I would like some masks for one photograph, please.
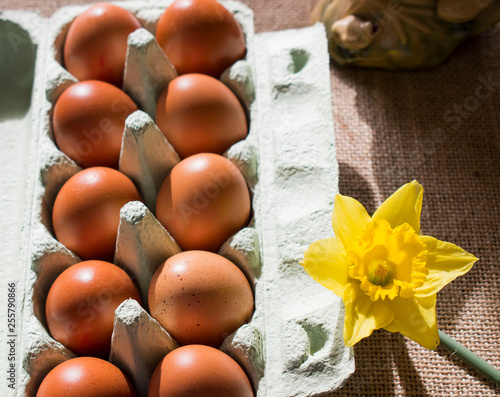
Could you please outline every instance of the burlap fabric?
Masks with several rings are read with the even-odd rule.
[[[361,201],[370,213],[398,187],[415,178],[423,185],[425,190],[422,217],[422,232],[452,242],[481,258],[471,271],[448,286],[438,296],[438,324],[441,329],[495,366],[500,369],[500,114],[500,25],[462,44],[445,64],[435,69],[416,72],[395,72],[331,67],[332,111],[334,117],[338,159],[340,164],[340,191]],[[355,346],[356,372],[343,387],[331,396],[500,396],[500,388],[475,372],[441,348],[436,351],[428,351],[399,334],[378,331]],[[255,27],[257,32],[281,30],[307,26],[314,0],[241,0],[255,10]],[[22,8],[39,10],[47,16],[65,4],[87,2],[80,0],[0,0],[0,9]]]

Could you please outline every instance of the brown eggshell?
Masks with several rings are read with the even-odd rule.
[[[250,382],[242,369],[234,360],[224,353],[211,347],[198,345],[190,345],[178,348],[167,355],[160,362],[154,372],[149,385],[148,397],[186,397],[190,396],[205,397],[254,397]]]
[[[179,74],[194,73],[202,73],[218,78],[224,70],[238,60],[243,58],[246,52],[244,35],[240,26],[231,13],[223,6],[215,0],[177,0],[168,7],[159,20],[156,35],[157,40],[167,56],[174,66]]]
[[[178,163],[167,176],[162,184],[157,198],[156,211],[157,218],[173,237],[183,250],[202,250],[216,252],[228,238],[247,225],[251,208],[249,191],[243,176],[234,164],[225,158],[216,154],[202,153],[187,158]]]
[[[119,368],[108,362],[101,359],[90,357],[80,357],[68,360],[60,364],[50,371],[41,384],[36,395],[38,397],[53,397],[57,396],[74,397],[136,397],[137,394],[132,384],[125,374],[122,373]]]
[[[141,195],[131,180],[123,174],[116,170],[104,167],[92,167],[79,172],[70,178],[63,186],[55,199],[52,216],[54,232],[57,240],[84,260],[93,259],[98,259],[112,262],[113,260],[120,217],[120,209],[129,201],[142,201]]]
[[[246,117],[242,106],[233,92],[217,79],[201,74],[186,74],[175,79],[167,86],[160,97],[156,111],[156,123],[160,129],[175,149],[182,159],[194,154],[206,152],[222,154],[235,143],[245,138],[248,132]]]
[[[53,127],[54,137],[59,148],[78,164],[84,168],[99,166],[118,168],[119,159],[125,122],[128,115],[137,110],[137,107],[130,97],[121,90],[108,83],[94,80],[90,80],[75,84],[66,89],[56,102],[53,117]]]
[[[136,286],[126,272],[117,266],[103,261],[92,260],[78,263],[65,270],[54,282],[49,291],[46,302],[46,319],[49,330],[53,338],[80,356],[94,356],[106,359],[109,355],[115,310],[125,300],[131,298],[141,303],[140,294]]]
[[[120,7],[105,3],[100,3],[91,7],[78,16],[72,23],[67,34],[64,46],[64,67],[79,80],[102,80],[120,87],[122,83],[126,56],[128,35],[142,26],[132,13]]]
[[[154,274],[149,287],[148,298],[151,314],[180,344],[200,344],[219,347],[225,338],[249,320],[253,311],[253,295],[249,284],[243,273],[232,262],[221,256],[213,253],[202,251],[186,251],[173,256],[161,265]]]

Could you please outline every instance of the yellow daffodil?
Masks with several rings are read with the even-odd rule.
[[[336,237],[317,241],[310,246],[305,253],[302,265],[310,276],[342,298],[345,306],[344,341],[347,346],[352,346],[363,338],[368,336],[376,329],[383,328],[392,332],[399,332],[427,348],[436,350],[439,340],[435,308],[437,292],[457,277],[469,271],[477,258],[453,244],[420,234],[420,216],[422,205],[423,187],[414,181],[403,186],[384,202],[371,218],[359,202],[347,196],[337,195],[332,218],[333,229]]]

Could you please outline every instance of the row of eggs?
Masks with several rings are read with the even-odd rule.
[[[248,127],[244,109],[232,91],[217,79],[201,74],[193,73],[176,77],[164,90],[158,101],[156,112],[156,124],[182,159],[194,154],[206,152],[222,154],[231,146],[247,137]],[[95,166],[118,167],[123,131],[126,117],[138,109],[130,97],[117,87],[105,82],[94,80],[78,82],[65,90],[55,104],[53,118],[53,134],[59,149],[84,168]]]
[[[179,74],[164,90],[157,104],[156,123],[182,159],[168,174],[159,191],[155,211],[157,217],[184,251],[171,257],[158,268],[151,281],[147,302],[152,316],[183,346],[169,353],[159,364],[151,380],[149,395],[179,396],[194,390],[231,396],[253,396],[252,388],[243,370],[228,356],[216,349],[228,335],[250,319],[253,311],[252,289],[242,272],[231,262],[215,253],[226,240],[248,223],[251,211],[250,196],[244,177],[230,161],[221,156],[230,146],[246,137],[248,125],[244,109],[234,94],[217,79],[226,68],[245,55],[245,41],[241,28],[232,15],[215,0],[176,0],[159,19],[156,39]],[[62,389],[66,395],[136,395],[132,385],[120,370],[104,359],[109,353],[115,308],[125,299],[132,298],[141,303],[140,293],[134,283],[122,269],[112,264],[121,207],[129,201],[142,201],[142,195],[131,180],[117,170],[125,119],[138,108],[133,100],[118,88],[122,84],[128,34],[141,26],[133,14],[119,7],[108,4],[97,4],[78,16],[69,27],[64,46],[64,67],[81,81],[65,89],[55,104],[52,120],[53,138],[60,149],[83,168],[63,185],[54,202],[52,221],[55,238],[84,260],[63,272],[51,286],[46,302],[47,325],[52,337],[81,356],[62,363],[50,372],[40,386],[37,396],[58,395]]]

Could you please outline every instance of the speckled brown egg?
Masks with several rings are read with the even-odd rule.
[[[148,397],[249,397],[254,396],[250,382],[241,367],[230,357],[221,351],[207,346],[195,345],[181,347],[167,354],[157,367],[154,372],[149,385]]]
[[[200,344],[219,347],[225,338],[249,320],[253,311],[253,295],[250,285],[241,270],[230,261],[220,255],[203,251],[186,251],[173,256],[161,265],[154,274],[149,287],[148,299],[151,315],[181,344]]]
[[[52,216],[54,232],[57,240],[84,260],[96,259],[113,262],[121,208],[129,201],[142,201],[142,196],[131,180],[119,171],[105,167],[92,167],[79,172],[73,176],[63,185],[55,199]]]
[[[218,80],[212,77],[200,74],[187,74],[175,78],[165,89],[159,99],[156,110],[156,123],[181,158],[204,152],[222,154],[234,144],[244,139],[248,132],[246,117],[243,107],[231,90]]]
[[[156,210],[156,215],[161,224],[166,228],[183,250],[201,250],[217,252],[226,240],[248,224],[251,208],[249,191],[243,176],[235,165],[225,158],[217,154],[203,153],[188,157],[177,164],[167,176],[162,184],[157,197]]]
[[[43,380],[36,395],[38,397],[53,397],[57,396],[72,397],[136,397],[137,394],[132,384],[126,375],[118,368],[112,364],[101,359],[90,357],[78,357],[61,363],[51,370]]]

